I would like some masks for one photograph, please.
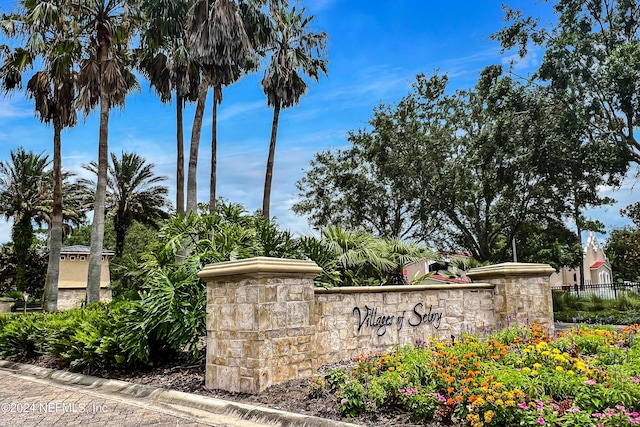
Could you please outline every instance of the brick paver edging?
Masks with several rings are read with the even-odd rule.
[[[357,427],[359,425],[277,410],[269,408],[228,401],[220,399],[150,386],[131,383],[119,380],[107,379],[59,370],[0,360],[0,367],[20,373],[54,380],[59,382],[83,386],[88,389],[145,398],[168,404],[180,405],[217,414],[235,417],[240,419],[277,426],[289,427]]]

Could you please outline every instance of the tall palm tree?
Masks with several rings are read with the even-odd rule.
[[[276,6],[271,8],[271,16],[276,31],[271,50],[271,59],[261,83],[267,98],[267,104],[274,109],[270,142],[265,179],[262,211],[265,218],[270,219],[270,205],[274,158],[275,154],[277,132],[280,110],[297,104],[308,87],[301,74],[309,77],[314,81],[318,81],[321,73],[327,74],[326,44],[327,36],[326,32],[313,32],[309,25],[315,17],[311,16],[305,17],[305,8],[298,12],[295,7],[291,9]]]
[[[190,14],[189,31],[190,42],[202,66],[206,77],[201,84],[213,86],[213,94],[210,193],[209,198],[210,212],[215,213],[217,170],[217,109],[222,100],[222,88],[237,81],[245,71],[255,69],[259,62],[255,42],[261,38],[265,30],[257,25],[265,20],[261,19],[260,2],[248,0],[195,0]],[[198,153],[199,132],[193,132],[187,183],[187,212],[197,211],[197,190],[196,173]],[[194,130],[197,123],[194,119]],[[197,102],[201,104],[201,96]],[[206,92],[201,89],[201,94]]]
[[[81,2],[73,2],[72,14],[80,33],[79,35],[86,49],[77,80],[79,91],[77,105],[87,116],[98,104],[100,121],[97,170],[97,181],[91,237],[91,246],[87,282],[87,303],[99,301],[104,229],[108,159],[108,130],[110,111],[113,106],[123,106],[128,92],[133,88],[138,88],[137,81],[130,68],[129,43],[140,21],[138,15],[138,1],[116,0],[88,0]]]
[[[107,194],[106,209],[108,213],[113,214],[113,220],[116,237],[116,256],[122,256],[125,238],[127,231],[134,221],[157,228],[157,220],[169,217],[165,210],[169,204],[167,197],[168,191],[167,187],[158,184],[165,181],[167,177],[154,175],[153,171],[154,165],[147,163],[145,159],[134,153],[127,153],[123,152],[120,160],[111,152],[111,163],[108,169],[109,173],[107,185],[108,189]],[[94,161],[84,167],[88,170],[97,174],[98,166]]]
[[[27,94],[34,100],[36,113],[42,122],[53,124],[53,206],[49,232],[49,260],[47,270],[43,307],[47,311],[55,311],[57,307],[57,295],[60,251],[62,243],[63,213],[62,186],[61,137],[62,128],[75,126],[77,120],[74,106],[75,90],[74,81],[75,75],[74,66],[78,58],[79,47],[72,36],[68,16],[58,2],[36,1],[21,1],[19,11],[12,16],[11,27],[7,24],[2,26],[6,32],[14,28],[17,22],[19,31],[24,37],[24,47],[19,47],[8,53],[0,71],[3,90],[9,91],[21,86],[22,76],[27,68],[31,68],[36,58],[41,58],[42,70],[35,73],[27,83]]]
[[[43,210],[50,192],[48,191],[51,180],[51,172],[48,168],[50,164],[48,156],[25,151],[21,146],[16,150],[11,150],[11,161],[0,161],[0,214],[13,219],[12,232],[12,238],[17,259],[16,288],[21,291],[25,290],[27,279],[26,275],[28,262],[29,250],[33,243],[34,236],[33,221],[41,221],[39,213]]]
[[[139,50],[140,60],[138,67],[149,80],[151,85],[159,95],[162,103],[170,102],[175,92],[176,120],[176,143],[177,147],[176,164],[176,210],[179,215],[185,215],[184,146],[183,113],[184,104],[188,101],[193,102],[197,101],[200,84],[200,67],[187,42],[186,19],[193,0],[143,0],[142,7],[146,24],[142,39],[142,46]]]

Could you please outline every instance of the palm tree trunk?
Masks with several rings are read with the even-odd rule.
[[[217,168],[217,110],[222,98],[222,89],[220,84],[215,84],[213,92],[213,101],[212,122],[211,163],[210,186],[209,209],[211,214],[215,213],[216,203]]]
[[[276,140],[280,108],[279,102],[276,102],[274,106],[274,111],[270,143],[266,171],[265,182],[264,186],[263,207],[262,209],[263,217],[268,220],[270,219],[270,204],[273,169],[276,144]]]
[[[200,86],[192,130],[188,170],[187,185],[187,203],[186,201],[187,214],[192,212],[197,213],[197,166],[199,145],[206,99],[208,88],[208,81],[204,77]]]
[[[100,300],[100,285],[101,277],[105,211],[107,174],[108,162],[108,128],[110,109],[109,95],[105,84],[101,81],[100,86],[100,116],[98,158],[98,166],[97,181],[93,220],[91,232],[91,243],[87,282],[87,303],[92,303]],[[104,75],[104,67],[107,57],[107,53],[106,48],[101,46],[99,55],[101,71],[101,75]]]
[[[43,309],[47,312],[52,312],[57,311],[58,289],[60,255],[62,243],[62,232],[63,214],[62,191],[61,156],[61,131],[62,127],[57,112],[54,121],[53,162],[53,198],[52,217],[49,236],[49,256],[45,284]]]
[[[183,119],[183,97],[176,95],[176,125],[177,157],[176,180],[176,211],[180,216],[184,216],[185,212],[184,191],[184,142]]]

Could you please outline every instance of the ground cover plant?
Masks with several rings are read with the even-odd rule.
[[[556,321],[576,323],[601,324],[626,325],[640,323],[640,296],[637,292],[631,291],[619,291],[615,298],[606,298],[596,295],[581,296],[562,291],[553,291],[552,295],[553,299],[554,317]]]
[[[559,334],[552,338],[540,326],[532,325],[525,328],[511,327],[487,336],[466,335],[454,340],[431,340],[400,348],[388,354],[361,355],[352,369],[337,369],[324,376],[312,378],[308,385],[310,397],[334,392],[339,412],[348,417],[371,411],[383,411],[387,408],[401,407],[411,412],[415,420],[425,422],[434,419],[444,424],[462,425],[471,427],[492,426],[629,426],[640,423],[640,345],[637,338],[640,326],[634,325],[617,332],[610,328],[581,326]]]

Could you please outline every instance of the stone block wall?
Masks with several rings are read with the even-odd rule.
[[[261,257],[250,259],[209,265],[199,275],[207,281],[207,351],[205,385],[209,388],[248,393],[258,393],[271,385],[292,379],[311,376],[317,369],[316,347],[312,343],[316,329],[314,322],[314,290],[313,279],[322,270],[314,263],[309,261],[289,260]]]
[[[515,324],[539,323],[553,330],[553,315],[549,277],[553,269],[549,265],[508,263],[471,270],[468,275],[479,283],[408,286],[347,287],[330,289],[314,288],[313,278],[322,271],[314,262],[260,257],[206,266],[199,274],[207,283],[207,332],[206,387],[236,392],[257,393],[274,384],[313,375],[321,365],[353,358],[363,353],[390,351],[394,346],[414,343],[418,340],[457,338],[461,332],[481,333]]]
[[[525,325],[531,323],[537,323],[547,328],[551,334],[554,330],[553,307],[550,279],[550,275],[555,272],[554,268],[546,264],[516,263],[505,263],[472,269],[467,274],[472,280],[487,281],[495,285],[494,294],[494,303],[497,329],[514,324]]]
[[[426,341],[432,338],[449,339],[452,335],[456,337],[462,332],[478,332],[494,325],[493,284],[441,285],[350,287],[315,290],[316,328],[316,342],[318,366],[353,358],[363,353],[390,351],[394,345],[414,344],[418,339]]]
[[[67,310],[75,308],[80,308],[86,297],[86,287],[81,288],[58,288],[58,301],[57,306],[58,310]],[[100,288],[100,301],[108,302],[112,300],[112,292],[110,288]]]

